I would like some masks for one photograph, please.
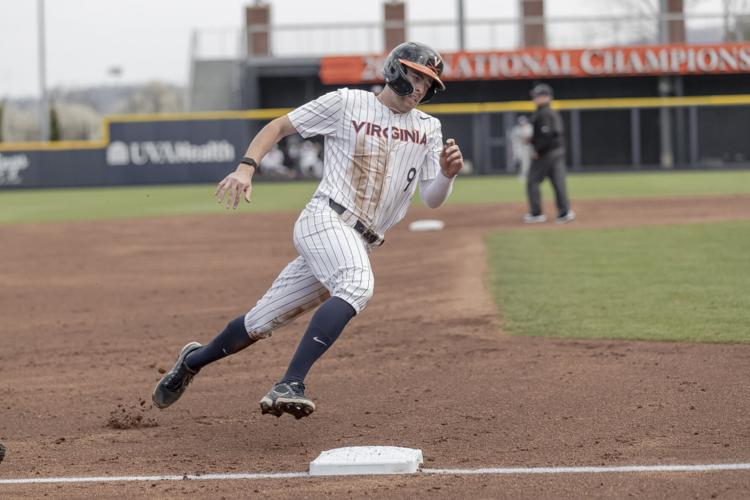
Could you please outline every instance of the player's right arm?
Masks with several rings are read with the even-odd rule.
[[[252,179],[257,168],[240,162],[235,171],[226,176],[218,185],[215,195],[221,205],[226,197],[225,205],[227,209],[231,208],[236,209],[243,194],[246,202],[251,202]],[[297,132],[286,114],[273,120],[261,129],[251,142],[245,154],[245,158],[251,158],[258,164],[271,149],[276,144],[286,137]]]
[[[259,164],[261,160],[275,144],[285,137],[298,132],[305,138],[315,135],[327,135],[335,132],[343,114],[343,95],[347,93],[347,89],[340,89],[324,95],[267,124],[255,137],[248,148],[245,156],[253,159]],[[251,180],[256,168],[251,166],[240,163],[236,170],[219,183],[216,193],[216,197],[221,204],[226,196],[226,208],[236,208],[243,194],[248,203],[251,199]]]

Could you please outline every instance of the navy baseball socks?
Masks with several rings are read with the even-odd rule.
[[[285,375],[260,402],[262,413],[269,413],[279,416],[284,412],[290,413],[299,419],[312,413],[315,409],[315,405],[304,393],[305,387],[303,381],[312,366],[338,338],[346,325],[357,313],[349,303],[337,297],[332,297],[318,308],[301,340]],[[183,347],[174,366],[157,384],[151,396],[156,407],[163,409],[173,404],[180,398],[195,375],[206,365],[242,350],[255,342],[246,332],[243,315],[229,322],[224,330],[205,346],[193,341]]]
[[[305,387],[303,381],[314,363],[323,355],[338,338],[346,325],[356,314],[354,308],[347,302],[337,297],[331,297],[319,307],[313,316],[305,333],[302,338],[283,378],[260,401],[261,410],[263,414],[269,413],[279,417],[283,412],[290,413],[298,419],[309,415],[315,411],[315,403],[304,395]]]
[[[168,407],[180,398],[193,378],[204,366],[241,350],[256,342],[247,333],[244,324],[244,314],[229,322],[225,329],[208,344],[204,346],[196,342],[192,342],[183,347],[174,366],[159,382],[154,389],[152,397],[155,406],[162,409]]]
[[[323,303],[313,315],[307,329],[300,342],[284,376],[281,382],[302,382],[312,366],[329,348],[337,340],[347,323],[356,315],[356,311],[349,303],[338,297],[331,297]]]
[[[244,320],[246,315],[241,315],[228,323],[224,330],[214,338],[211,342],[187,356],[185,361],[188,366],[197,371],[208,364],[240,351],[253,344],[255,340],[251,339],[246,330]]]

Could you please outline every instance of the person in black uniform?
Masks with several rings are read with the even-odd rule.
[[[531,142],[533,148],[532,161],[527,180],[527,193],[529,205],[529,213],[525,214],[522,220],[526,223],[537,223],[546,221],[546,217],[542,212],[540,185],[548,176],[553,186],[558,214],[556,223],[567,223],[575,220],[576,215],[570,207],[566,186],[566,178],[564,132],[563,123],[559,113],[549,107],[553,97],[552,88],[546,84],[542,83],[533,87],[530,94],[537,108],[531,119],[533,130]]]

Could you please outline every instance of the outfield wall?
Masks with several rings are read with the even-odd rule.
[[[262,123],[258,121],[231,117],[194,119],[183,117],[162,118],[146,117],[115,117],[105,123],[105,138],[100,141],[73,141],[54,143],[0,144],[0,188],[94,186],[214,182],[236,166],[236,162],[243,154],[251,137],[258,131]]]
[[[238,159],[242,157],[250,140],[266,122],[290,110],[275,108],[249,111],[160,115],[131,115],[110,117],[104,122],[103,140],[44,143],[0,143],[0,188],[24,188],[216,182],[235,167]],[[569,167],[575,171],[656,169],[659,161],[658,121],[662,108],[674,117],[675,168],[750,167],[750,141],[746,140],[747,125],[750,121],[750,95],[660,98],[632,98],[554,101],[565,120]],[[474,173],[485,174],[511,173],[509,135],[517,115],[533,112],[530,102],[481,103],[425,105],[422,109],[441,118],[444,137],[455,137]],[[257,179],[296,178],[320,175],[319,168],[303,157],[312,149],[319,159],[322,155],[321,140],[304,141],[293,135],[282,143],[283,160],[276,170],[269,169]]]

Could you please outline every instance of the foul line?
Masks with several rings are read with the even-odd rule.
[[[750,463],[728,463],[726,464],[666,465],[642,466],[643,465],[611,466],[552,467],[452,469],[423,469],[415,474],[440,475],[508,475],[531,474],[579,474],[666,472],[705,472],[750,470]],[[127,476],[71,477],[24,478],[14,479],[0,479],[0,485],[56,483],[91,483],[140,481],[144,482],[163,481],[206,480],[244,480],[305,478],[314,477],[305,472],[287,472],[285,473],[246,473],[187,475]]]
[[[268,479],[282,479],[287,478],[310,477],[307,472],[292,472],[288,473],[246,473],[187,475],[136,476],[112,476],[90,477],[56,477],[40,478],[0,479],[0,485],[5,484],[27,484],[50,483],[105,482],[142,481],[144,482],[163,481],[200,480],[245,480]]]
[[[468,475],[491,474],[504,474],[508,475],[521,474],[564,474],[587,473],[591,474],[610,473],[655,472],[699,472],[745,470],[750,470],[750,463],[735,463],[733,464],[709,464],[687,465],[666,465],[644,466],[635,465],[623,466],[605,466],[555,467],[507,468],[450,469],[422,469],[422,473],[429,474],[447,474]]]

